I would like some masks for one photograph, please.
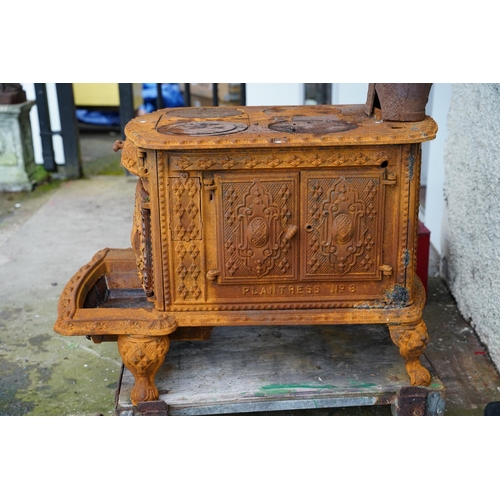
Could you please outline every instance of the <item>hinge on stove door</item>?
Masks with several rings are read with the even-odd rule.
[[[386,172],[386,174],[385,179],[382,180],[382,184],[391,186],[396,185],[397,179],[397,174],[395,173]]]
[[[142,177],[147,177],[148,173],[148,170],[146,162],[146,151],[144,150],[139,150],[137,151],[137,155],[139,162],[138,161],[139,172],[139,176]]]
[[[207,271],[206,276],[207,280],[211,281],[215,281],[220,274],[221,274],[220,271],[214,269]]]
[[[392,266],[388,265],[381,265],[379,268],[380,271],[382,271],[383,275],[387,277],[390,277],[392,274],[393,270]]]
[[[205,190],[210,191],[214,191],[217,187],[213,179],[204,179],[203,182]]]
[[[215,183],[213,178],[207,178],[203,179],[204,188],[208,193],[209,200],[212,201],[214,200],[214,192],[217,188],[217,186]]]

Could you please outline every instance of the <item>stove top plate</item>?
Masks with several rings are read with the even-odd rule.
[[[162,134],[168,134],[194,136],[208,136],[232,134],[246,130],[249,127],[244,123],[240,122],[218,121],[187,121],[185,122],[177,122],[173,124],[159,127],[157,131]]]

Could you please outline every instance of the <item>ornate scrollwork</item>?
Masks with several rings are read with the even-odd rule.
[[[236,281],[240,279],[260,279],[266,277],[280,278],[293,276],[294,246],[290,240],[296,233],[293,192],[296,190],[294,181],[281,181],[261,182],[255,178],[251,181],[243,180],[235,182],[222,182],[222,199],[224,242],[224,265],[222,281]]]
[[[307,182],[308,190],[307,213],[307,274],[312,276],[327,275],[343,276],[349,273],[354,274],[378,276],[379,272],[376,265],[380,248],[377,213],[380,200],[380,179],[376,177],[310,177]]]
[[[153,261],[152,249],[151,226],[151,218],[149,206],[149,194],[144,187],[142,180],[139,180],[136,187],[135,206],[132,231],[131,236],[131,244],[135,253],[138,272],[143,288],[147,296],[150,297],[154,295],[154,284]]]

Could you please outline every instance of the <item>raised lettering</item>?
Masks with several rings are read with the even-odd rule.
[[[291,296],[295,295],[314,294],[322,294],[322,289],[320,285],[265,285],[260,285],[258,286],[242,286],[242,295],[249,295],[247,294],[263,296],[270,295],[287,295]],[[356,286],[352,284],[330,284],[328,289],[323,289],[323,293],[337,294],[350,293],[356,293]]]

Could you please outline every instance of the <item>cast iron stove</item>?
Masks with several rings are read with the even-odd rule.
[[[122,164],[138,178],[131,250],[103,250],[69,282],[61,297],[56,331],[64,335],[88,335],[95,341],[116,340],[124,363],[136,378],[131,397],[133,404],[159,398],[154,378],[168,350],[170,339],[207,339],[213,326],[266,325],[385,324],[399,349],[412,385],[429,385],[430,375],[419,360],[429,338],[421,315],[426,295],[415,271],[420,177],[421,143],[434,139],[438,127],[429,116],[418,122],[390,122],[366,114],[364,106],[328,106],[185,108],[162,110],[133,119],[126,127],[126,141],[116,147],[122,149]]]

